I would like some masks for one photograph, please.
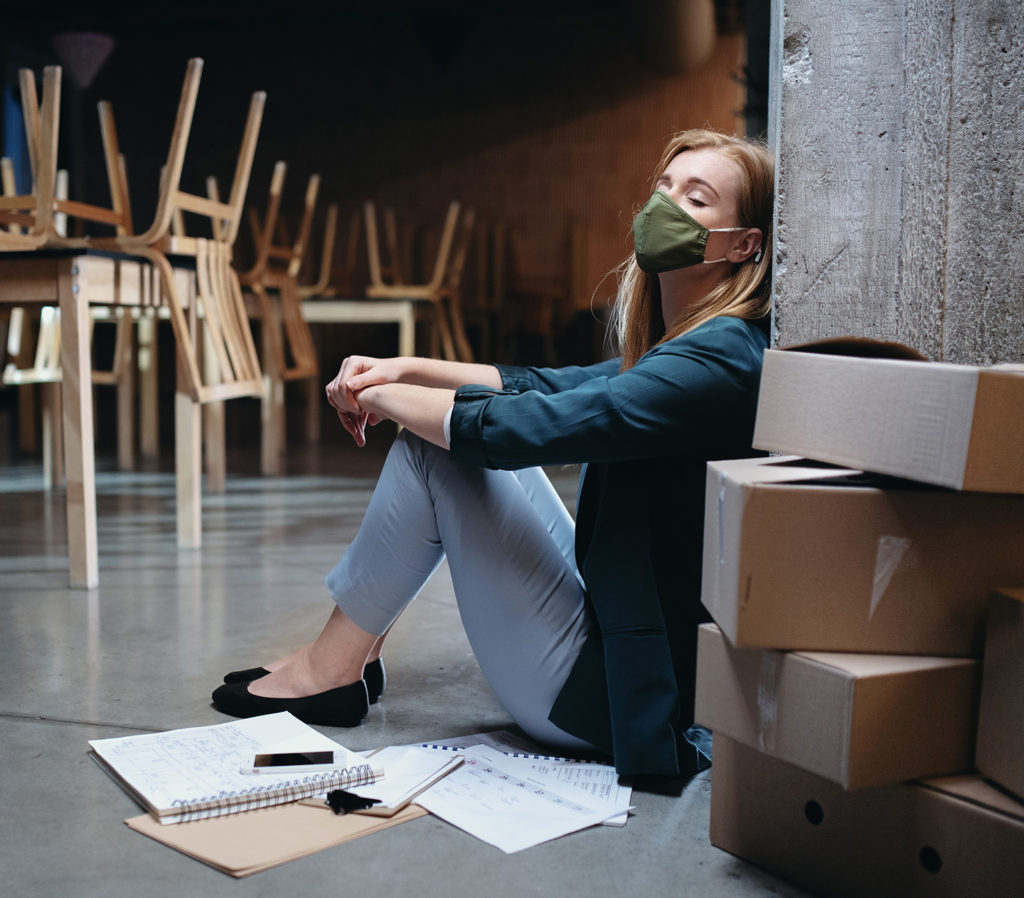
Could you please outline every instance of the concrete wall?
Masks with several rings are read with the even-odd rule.
[[[780,345],[846,333],[908,342],[934,359],[973,364],[1024,360],[1024,12],[1019,0],[904,0],[892,4],[868,0],[772,0],[772,53],[768,138],[778,151],[775,281],[775,338]]]

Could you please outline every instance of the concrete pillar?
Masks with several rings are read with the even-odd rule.
[[[775,339],[781,345],[829,336],[853,334],[903,341],[937,360],[977,364],[1024,360],[1024,101],[1024,11],[1019,0],[901,0],[892,4],[868,0],[772,0],[772,46],[768,137],[778,154],[775,278]]]

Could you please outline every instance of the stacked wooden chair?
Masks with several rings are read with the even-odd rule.
[[[340,241],[338,226],[339,208],[335,202],[327,206],[324,224],[318,273],[315,281],[299,285],[299,294],[302,299],[331,299],[337,297],[352,297],[355,293],[355,274],[362,219],[358,211],[352,212],[344,240],[344,251],[336,261],[335,252]]]
[[[201,406],[236,397],[262,395],[264,383],[238,280],[232,264],[232,249],[240,222],[265,101],[262,91],[252,96],[230,195],[225,203],[181,190],[182,173],[204,62],[193,58],[187,65],[152,224],[141,233],[133,233],[124,163],[117,144],[110,104],[100,104],[100,117],[111,197],[109,209],[58,197],[55,189],[61,69],[52,66],[44,71],[42,104],[37,103],[32,72],[23,72],[21,84],[33,183],[31,195],[0,197],[0,223],[19,230],[0,233],[0,251],[72,250],[116,259],[115,306],[163,306],[174,331],[177,359],[176,435],[179,494],[179,543],[198,546],[200,538],[198,487],[199,410]],[[108,236],[68,237],[55,226],[61,215],[114,231]],[[172,222],[183,222],[186,214],[206,219],[209,237],[172,233]],[[117,358],[124,358],[124,340],[119,338]],[[118,377],[121,371],[110,371],[108,377]]]
[[[474,236],[475,276],[473,292],[463,304],[462,312],[468,329],[476,333],[481,356],[489,361],[500,361],[505,344],[506,331],[505,324],[508,232],[506,223],[502,221],[477,222],[477,229]]]
[[[469,209],[460,214],[460,203],[453,201],[449,205],[440,237],[437,254],[430,279],[421,283],[405,283],[403,273],[405,267],[392,226],[387,229],[390,260],[391,278],[387,281],[381,255],[375,203],[367,201],[364,206],[369,271],[371,282],[366,289],[366,297],[374,299],[412,300],[426,309],[430,324],[429,352],[432,356],[461,361],[473,361],[473,353],[466,335],[461,309],[461,282],[475,218],[473,210]]]
[[[278,161],[273,171],[266,212],[255,228],[255,260],[253,266],[239,275],[241,285],[254,298],[249,304],[250,316],[259,321],[266,386],[264,393],[261,448],[261,470],[265,475],[281,474],[282,456],[286,445],[285,388],[288,382],[305,381],[307,388],[307,438],[317,439],[320,404],[318,359],[309,326],[303,315],[298,277],[306,254],[320,183],[320,175],[313,174],[308,181],[303,209],[296,239],[288,245],[274,238],[280,231],[280,208],[287,167],[286,162]]]

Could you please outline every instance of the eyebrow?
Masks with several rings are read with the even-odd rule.
[[[716,197],[720,197],[718,192],[707,180],[694,176],[687,179],[687,183],[693,183],[702,185],[715,194]]]

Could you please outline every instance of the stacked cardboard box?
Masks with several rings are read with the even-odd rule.
[[[841,786],[716,733],[712,771],[711,838],[713,844],[822,895],[861,898],[906,898],[910,897],[1020,896],[1024,882],[1024,806],[975,775],[955,776],[845,791]]]
[[[1002,790],[1024,794],[1024,590],[992,590],[1024,579],[1024,366],[979,368],[884,357],[890,347],[859,341],[848,347],[831,341],[827,348],[766,352],[754,446],[795,455],[713,463],[708,468],[703,600],[715,621],[699,633],[696,719],[715,731],[711,829],[712,843],[819,892],[840,895],[1010,895],[1024,883],[1024,805]]]
[[[978,729],[976,763],[980,772],[1024,801],[1024,589],[997,590],[992,601],[985,652],[984,671]]]

